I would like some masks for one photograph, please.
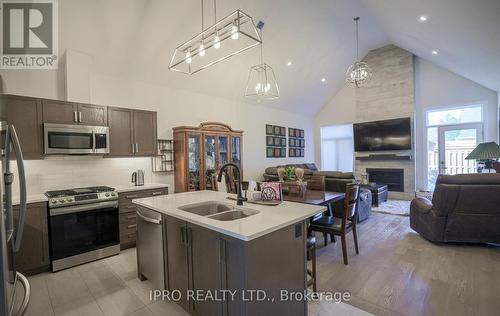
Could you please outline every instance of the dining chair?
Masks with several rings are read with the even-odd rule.
[[[307,260],[312,262],[311,263],[311,269],[307,268],[307,274],[310,278],[307,282],[307,287],[312,286],[313,290],[313,292],[317,292],[317,279],[316,258],[316,238],[313,236],[308,236],[307,241]]]
[[[314,190],[325,191],[325,176],[311,176],[310,178],[306,180],[307,182],[307,189],[310,190]]]
[[[324,234],[325,240],[327,235],[334,236],[340,236],[342,244],[343,260],[346,266],[348,262],[346,240],[346,235],[352,231],[353,235],[356,254],[359,254],[359,250],[357,236],[357,224],[359,192],[360,188],[358,184],[353,183],[346,186],[346,192],[344,202],[344,209],[342,218],[331,216],[324,216],[312,222],[309,228],[310,232],[320,232]],[[326,245],[326,239],[324,244]]]

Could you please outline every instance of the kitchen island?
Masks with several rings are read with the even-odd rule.
[[[152,280],[161,290],[165,299],[174,300],[192,315],[307,315],[307,302],[303,297],[306,290],[306,227],[309,217],[327,210],[323,207],[283,201],[279,206],[267,206],[248,203],[237,207],[235,202],[226,198],[234,195],[212,191],[197,191],[133,200],[139,207],[137,216],[157,225],[155,238],[147,226],[138,225],[138,274],[141,279],[162,276],[164,280]],[[154,259],[161,260],[162,275],[158,273],[147,275],[148,265],[140,262]],[[141,235],[145,240],[140,243]]]

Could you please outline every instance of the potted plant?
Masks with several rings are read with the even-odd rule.
[[[290,166],[286,167],[284,169],[283,176],[284,174],[284,179],[291,180],[293,180],[295,177],[295,168]]]

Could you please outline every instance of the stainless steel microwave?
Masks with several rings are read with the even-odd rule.
[[[56,154],[54,155],[75,154],[105,154],[109,153],[109,127],[59,124],[44,123],[44,153],[47,155]]]

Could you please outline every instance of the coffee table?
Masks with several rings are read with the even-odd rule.
[[[382,203],[387,201],[388,193],[388,186],[384,184],[380,184],[372,183],[373,184],[360,185],[361,188],[367,189],[371,191],[372,195],[372,206],[376,206],[377,207]]]

